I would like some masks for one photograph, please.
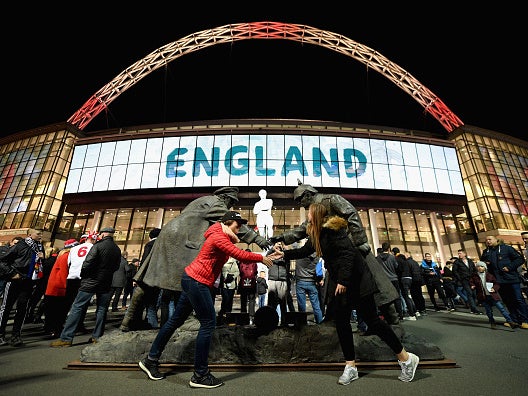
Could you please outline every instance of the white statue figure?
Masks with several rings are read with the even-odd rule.
[[[271,211],[272,211],[273,201],[272,199],[267,198],[267,191],[262,188],[259,192],[260,200],[255,203],[253,211],[256,216],[256,222],[258,230],[260,235],[266,238],[269,238],[273,236],[273,223],[274,223]]]

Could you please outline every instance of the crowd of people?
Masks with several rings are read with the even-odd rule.
[[[435,312],[450,312],[464,310],[476,315],[486,315],[493,330],[497,325],[493,307],[503,316],[505,327],[528,329],[526,264],[528,257],[528,232],[522,232],[525,248],[523,254],[494,236],[487,236],[482,256],[474,260],[462,249],[442,266],[427,252],[419,259],[384,240],[374,256],[355,207],[340,195],[319,193],[314,187],[300,183],[294,192],[294,200],[307,210],[307,221],[277,236],[259,226],[257,233],[238,212],[229,209],[238,201],[238,188],[224,187],[191,202],[180,215],[161,228],[151,230],[141,258],[128,261],[128,253],[121,250],[114,240],[115,229],[108,227],[65,242],[63,247],[44,253],[41,230],[29,229],[26,237],[16,237],[0,249],[0,347],[9,344],[16,347],[23,345],[21,334],[24,322],[43,323],[44,332],[53,340],[50,347],[70,347],[76,334],[88,332],[84,325],[88,307],[95,303],[95,325],[89,341],[95,343],[104,335],[108,312],[125,312],[120,331],[151,329],[159,330],[148,354],[138,364],[151,380],[163,380],[158,361],[169,339],[193,312],[200,324],[195,347],[195,366],[189,385],[196,388],[214,388],[224,384],[209,371],[208,357],[212,334],[216,326],[223,325],[228,314],[238,310],[249,317],[248,325],[254,325],[256,310],[267,306],[276,311],[281,326],[288,326],[287,312],[306,312],[309,300],[314,324],[332,323],[335,327],[345,361],[345,368],[337,383],[347,385],[358,378],[351,322],[356,321],[362,334],[377,335],[391,348],[401,368],[400,381],[412,382],[420,359],[416,354],[407,351],[392,326],[427,316],[424,288]],[[264,189],[254,213],[271,214]],[[16,306],[9,342],[6,336],[7,322]],[[258,245],[260,252],[236,247],[241,242]],[[233,306],[236,295],[240,296],[240,307]],[[215,308],[216,298],[221,299],[219,312]]]

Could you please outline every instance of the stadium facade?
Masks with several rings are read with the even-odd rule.
[[[17,235],[24,235],[29,227],[42,228],[49,245],[61,246],[64,240],[107,226],[116,227],[116,242],[132,258],[140,256],[152,228],[161,227],[177,215],[192,199],[212,192],[221,186],[238,186],[240,202],[236,206],[254,227],[257,221],[252,211],[260,189],[265,189],[273,201],[274,235],[295,226],[304,220],[305,213],[293,200],[293,192],[299,180],[312,185],[321,192],[340,194],[352,202],[359,212],[374,251],[384,240],[419,259],[428,251],[442,264],[462,247],[472,257],[480,256],[485,236],[493,234],[519,249],[521,244],[520,232],[528,229],[528,142],[485,129],[462,125],[446,135],[397,128],[318,121],[271,119],[232,119],[151,125],[86,132],[67,122],[26,131],[0,139],[0,241],[6,241]]]

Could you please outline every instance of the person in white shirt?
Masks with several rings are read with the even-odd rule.
[[[67,278],[66,291],[66,301],[68,309],[68,312],[75,299],[81,283],[81,273],[82,265],[88,253],[98,238],[98,234],[95,232],[90,232],[81,236],[80,240],[81,244],[76,246],[71,249],[68,258],[68,262],[69,270]],[[86,310],[83,314],[82,320],[79,323],[78,332],[84,333],[88,332],[84,325],[84,318],[86,314]]]

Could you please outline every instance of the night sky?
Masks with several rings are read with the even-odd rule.
[[[107,3],[85,3],[85,11],[56,8],[48,3],[29,9],[25,4],[12,6],[16,9],[1,26],[3,45],[3,122],[0,132],[2,136],[67,120],[96,92],[126,68],[158,48],[198,31],[234,23],[271,21],[306,25],[339,34],[373,49],[404,69],[441,99],[464,123],[526,139],[525,102],[523,90],[528,87],[524,59],[526,33],[520,11],[501,6],[487,9],[478,2],[479,10],[463,11],[446,3],[431,5],[419,9],[373,6],[356,7],[352,1],[335,7],[328,2],[317,8],[289,5],[258,7],[258,2],[252,4],[253,11],[233,7],[209,8],[202,4],[156,6],[157,2],[149,2],[146,9],[133,10],[130,2],[123,3],[122,9],[109,9]],[[170,122],[239,118],[272,118],[320,120],[416,129],[447,135],[447,131],[413,99],[385,77],[352,58],[322,47],[285,40],[245,40],[205,48],[177,59],[141,80],[111,103],[107,112],[102,112],[85,128],[87,132],[101,129]],[[194,11],[178,11],[191,7]]]

